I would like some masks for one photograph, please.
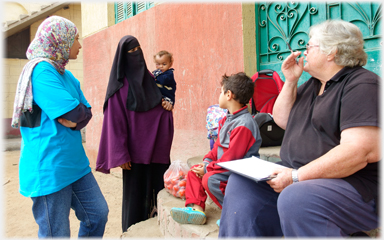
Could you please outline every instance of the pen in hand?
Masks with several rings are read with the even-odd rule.
[[[277,177],[277,175],[270,175],[270,176],[263,178],[262,178],[257,181],[267,181]]]
[[[293,54],[293,51],[289,43],[287,41],[287,45],[292,54]],[[296,58],[295,61],[296,59],[296,64],[298,64],[298,60]]]

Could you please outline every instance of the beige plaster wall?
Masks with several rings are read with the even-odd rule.
[[[242,3],[242,12],[243,34],[243,41],[244,63],[244,72],[250,77],[256,73],[257,69],[256,46],[256,42],[255,33],[256,29],[255,24],[255,3]]]
[[[114,3],[110,2],[92,3],[82,2],[81,5],[82,12],[83,36],[84,38],[98,32],[111,26],[115,24],[115,18]]]
[[[20,2],[21,5],[25,7],[26,10],[27,8],[28,14],[31,14],[32,11],[39,11],[41,10],[41,6],[45,5],[49,5],[53,3],[54,3],[54,1],[50,2],[45,1],[41,2],[33,2],[24,1]]]
[[[13,105],[18,79],[22,70],[24,66],[28,61],[27,59],[3,59],[2,78],[3,86],[2,90],[3,102],[3,118],[12,118],[13,109]],[[68,9],[62,9],[54,13],[53,15],[61,16],[68,19],[74,23],[77,27],[79,31],[80,38],[80,42],[82,45],[82,30],[81,7],[81,3],[76,3],[74,4],[70,4]],[[83,54],[81,49],[78,58],[75,60],[70,60],[66,67],[66,69],[72,72],[75,77],[79,80],[82,87],[83,79]],[[38,26],[42,23],[43,19],[31,25],[31,42],[34,37],[36,33]]]
[[[2,80],[3,78],[3,106],[5,107],[5,111],[3,111],[3,117],[6,118],[10,118],[12,117],[13,109],[13,104],[15,96],[16,88],[19,76],[24,66],[28,61],[27,59],[3,59]]]
[[[18,3],[14,2],[4,2],[2,7],[3,7],[1,11],[2,11],[2,22],[13,20],[19,20],[20,14],[28,14],[28,10],[22,5]]]

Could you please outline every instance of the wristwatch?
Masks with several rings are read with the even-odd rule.
[[[298,170],[297,169],[293,169],[292,172],[292,177],[293,183],[295,183],[299,182],[298,174]]]

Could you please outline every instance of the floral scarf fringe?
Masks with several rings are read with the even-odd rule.
[[[11,126],[14,128],[18,128],[20,124],[20,118],[23,113],[27,111],[32,112],[33,97],[32,90],[31,78],[34,67],[40,62],[45,61],[57,68],[52,60],[45,58],[35,58],[27,63],[24,67],[18,81],[15,99],[14,104],[14,108],[12,121]]]

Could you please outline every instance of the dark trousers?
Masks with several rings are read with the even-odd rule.
[[[372,230],[378,227],[378,217],[376,213],[376,206],[374,200],[365,203],[360,194],[348,183],[341,179],[320,179],[304,181],[290,185],[278,194],[264,182],[257,182],[235,174],[231,174],[227,185],[220,224],[219,237],[255,237],[274,236],[297,237],[344,237],[355,232]]]
[[[157,206],[157,193],[164,188],[164,183],[163,176],[170,164],[138,164],[132,163],[132,170],[123,170],[123,192],[122,215],[122,231],[125,232],[132,225],[150,218],[151,214]]]

